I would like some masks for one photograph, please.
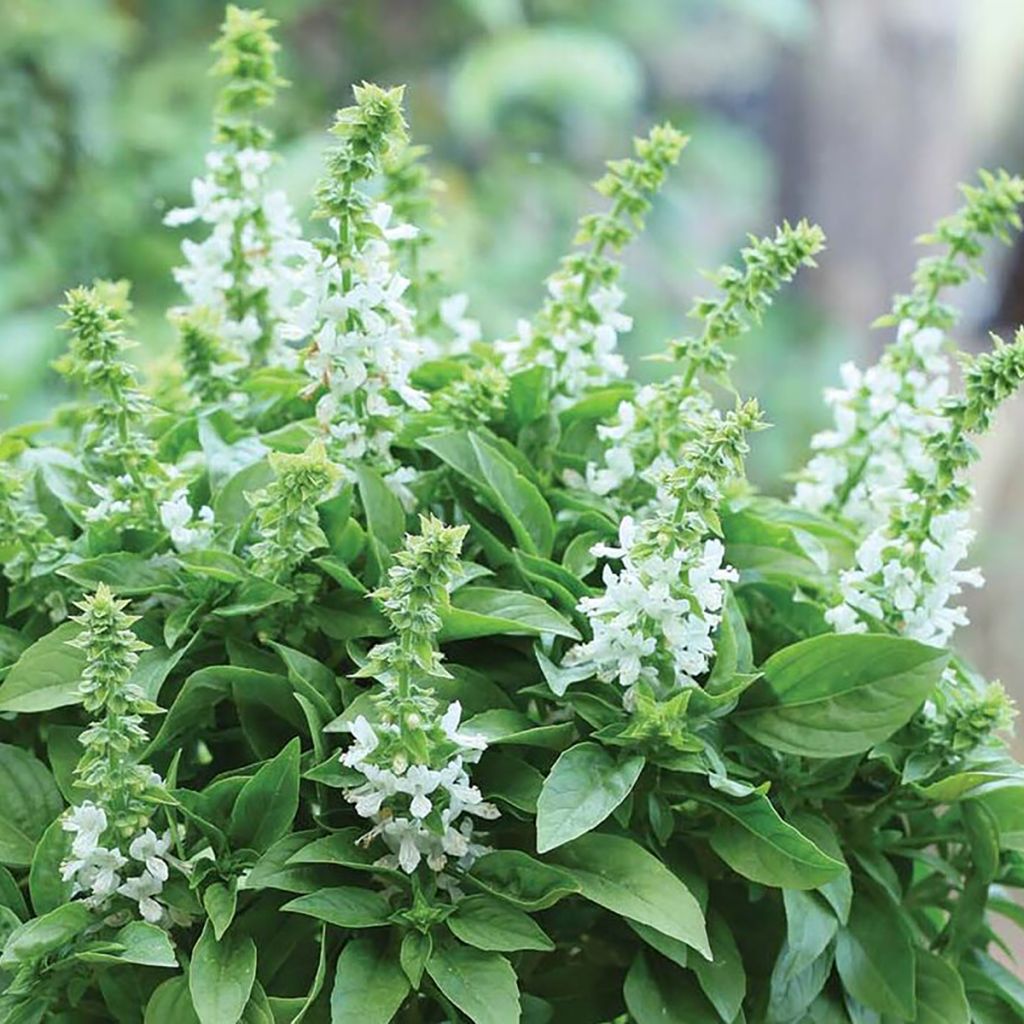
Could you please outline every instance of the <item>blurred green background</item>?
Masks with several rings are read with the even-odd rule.
[[[283,71],[292,83],[271,115],[280,145],[280,181],[304,213],[332,112],[348,101],[352,81],[406,82],[412,132],[431,148],[434,171],[448,184],[440,202],[447,225],[441,251],[448,279],[471,295],[471,309],[491,336],[504,334],[539,304],[543,279],[566,246],[576,217],[596,203],[587,187],[605,159],[626,153],[629,136],[667,116],[694,136],[642,239],[628,253],[628,309],[637,323],[626,344],[642,375],[655,370],[638,359],[684,329],[686,309],[704,285],[700,273],[731,257],[748,232],[765,233],[782,216],[817,219],[831,240],[818,272],[806,276],[741,348],[741,386],[760,396],[776,429],[759,436],[751,469],[762,487],[780,492],[824,414],[818,395],[844,358],[869,359],[884,338],[865,329],[914,265],[913,237],[956,204],[955,184],[982,164],[1024,169],[1024,133],[1015,114],[1024,88],[1019,55],[1024,38],[1024,5],[1017,0],[374,0],[269,0],[262,6],[279,21]],[[0,0],[0,395],[0,427],[43,414],[64,396],[49,364],[62,347],[56,307],[65,288],[101,275],[134,280],[142,363],[166,358],[173,341],[163,311],[178,299],[171,279],[180,235],[160,226],[164,210],[185,200],[208,144],[214,82],[206,73],[223,6],[213,0]],[[1024,619],[1024,487],[1018,467],[1024,415],[1019,401],[986,444],[988,459],[979,476],[982,504],[980,557],[992,582],[975,603],[968,643],[982,668],[1024,694],[1016,636]],[[988,281],[966,291],[963,344],[980,345],[986,328],[1022,314],[1024,254],[996,253]]]

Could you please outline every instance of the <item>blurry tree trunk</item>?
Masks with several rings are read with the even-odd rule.
[[[782,209],[790,217],[806,216],[820,222],[829,238],[829,251],[808,283],[846,326],[860,330],[888,307],[891,292],[903,289],[916,256],[909,243],[955,203],[953,185],[965,172],[965,127],[957,112],[961,100],[958,61],[961,4],[956,0],[815,0],[819,16],[815,38],[788,62],[782,79],[783,98],[777,109],[788,113],[787,123],[778,126]]]

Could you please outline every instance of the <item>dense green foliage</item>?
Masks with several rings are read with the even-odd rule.
[[[788,502],[760,497],[744,476],[749,434],[766,426],[757,403],[734,394],[731,344],[769,313],[775,296],[823,250],[822,231],[804,221],[751,241],[691,309],[695,331],[666,345],[670,375],[654,386],[634,383],[616,342],[628,330],[618,253],[638,231],[688,140],[659,124],[597,183],[606,206],[582,219],[575,247],[550,275],[544,306],[512,336],[485,343],[465,304],[423,260],[438,235],[422,152],[409,142],[401,89],[362,84],[336,119],[314,203],[320,236],[305,240],[285,198],[268,186],[271,136],[260,118],[280,85],[271,20],[230,6],[219,45],[215,144],[188,207],[168,213],[168,225],[184,227],[178,364],[143,387],[128,359],[133,318],[127,284],[104,281],[69,291],[63,308],[70,345],[58,367],[80,396],[49,419],[0,434],[0,1020],[19,1022],[478,1024],[1003,1022],[1024,1018],[1022,987],[994,956],[993,914],[1022,921],[1011,890],[1024,886],[1024,774],[1001,739],[1012,714],[1002,689],[979,678],[948,646],[964,612],[950,603],[978,574],[965,569],[971,442],[1024,379],[1024,334],[964,363],[962,394],[948,395],[943,290],[971,272],[986,241],[1018,228],[1024,181],[987,174],[935,233],[943,254],[921,261],[912,292],[894,303],[896,337],[877,366],[845,375],[829,399],[837,414]]]

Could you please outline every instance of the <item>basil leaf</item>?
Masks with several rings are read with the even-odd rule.
[[[565,868],[576,879],[585,898],[621,916],[647,925],[694,948],[710,959],[711,952],[700,906],[683,882],[658,859],[631,839],[600,833],[590,833],[560,848],[551,856],[554,862]]]
[[[257,951],[253,939],[239,930],[229,929],[219,941],[216,937],[212,925],[208,920],[193,950],[189,971],[189,989],[197,1016],[202,1024],[234,1024],[241,1019],[253,988],[257,964]]]
[[[551,951],[555,945],[529,915],[489,896],[474,895],[462,899],[453,914],[446,919],[446,924],[453,934],[464,943],[485,951],[509,952],[520,950]]]
[[[330,1003],[332,1024],[388,1024],[401,1007],[411,987],[399,963],[390,953],[371,939],[358,938],[348,941],[338,958]]]
[[[476,1024],[519,1024],[521,1012],[516,975],[508,961],[498,953],[484,951],[463,945],[451,944],[436,947],[426,964],[426,972],[446,998],[469,1017]]]
[[[762,667],[762,678],[747,691],[739,711],[731,719],[749,736],[772,749],[813,758],[834,758],[864,752],[905,725],[937,684],[950,656],[945,651],[901,637],[872,634],[825,634],[791,645],[774,654]]]
[[[545,853],[590,831],[607,818],[630,793],[644,767],[644,757],[631,756],[618,761],[599,744],[588,742],[574,746],[560,755],[544,782],[537,804],[537,851]]]

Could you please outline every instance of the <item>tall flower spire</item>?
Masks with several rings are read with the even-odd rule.
[[[841,368],[842,387],[826,390],[826,399],[834,414],[834,426],[816,435],[811,444],[815,454],[800,474],[793,500],[799,507],[841,515],[853,523],[861,539],[887,521],[891,513],[908,499],[907,481],[911,474],[928,476],[934,464],[926,440],[942,426],[943,405],[949,386],[950,363],[945,353],[946,333],[956,324],[957,311],[941,300],[944,290],[961,285],[979,271],[986,238],[995,237],[1008,242],[1010,230],[1022,227],[1018,208],[1024,200],[1024,179],[1003,173],[981,173],[979,186],[963,186],[964,207],[942,221],[921,241],[941,247],[939,253],[920,259],[914,274],[912,292],[895,298],[891,313],[881,319],[878,324],[897,327],[897,335],[876,364],[863,372],[849,362]]]
[[[568,254],[547,281],[548,297],[533,323],[521,321],[516,339],[498,343],[507,371],[538,364],[551,368],[556,407],[566,407],[591,386],[601,386],[626,375],[626,363],[617,349],[618,335],[631,329],[632,319],[619,311],[625,296],[618,284],[622,265],[611,255],[621,252],[642,227],[653,197],[664,183],[668,170],[676,163],[688,139],[669,124],[655,126],[647,137],[634,139],[634,157],[609,162],[607,172],[594,186],[612,205],[607,211],[583,216],[574,242],[580,248]]]
[[[375,695],[374,721],[360,714],[349,727],[354,740],[341,757],[342,764],[362,779],[344,791],[359,815],[374,822],[364,841],[381,838],[390,851],[382,860],[412,874],[424,861],[433,872],[442,872],[452,858],[466,868],[483,848],[474,841],[472,818],[493,819],[499,813],[470,781],[468,766],[476,762],[487,744],[483,738],[460,730],[461,704],[453,701],[444,712],[428,684],[432,677],[448,677],[437,642],[467,527],[448,527],[435,518],[423,516],[419,536],[409,536],[389,572],[387,581],[374,595],[395,632],[395,638],[375,647],[358,676],[376,678],[383,688]]]
[[[296,360],[280,333],[296,290],[296,263],[305,250],[295,216],[284,193],[269,187],[268,175],[273,159],[270,149],[272,135],[259,120],[260,112],[274,101],[278,88],[287,83],[277,74],[275,56],[278,46],[269,33],[276,23],[258,11],[228,5],[221,37],[213,47],[219,56],[211,72],[223,80],[216,107],[214,148],[206,158],[207,175],[192,182],[192,206],[171,210],[164,219],[167,225],[178,226],[200,221],[211,227],[204,241],[185,240],[181,247],[187,263],[175,270],[175,277],[187,295],[188,305],[174,312],[186,344],[186,357],[196,338],[187,334],[200,325],[213,331],[220,344],[206,348],[217,353],[217,375],[229,377],[244,365],[291,364]]]

